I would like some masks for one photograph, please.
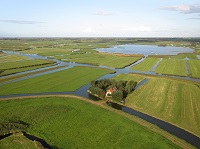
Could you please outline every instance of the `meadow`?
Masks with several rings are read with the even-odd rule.
[[[116,113],[120,112],[109,107],[110,111],[85,102],[80,101],[75,98],[69,97],[65,98],[57,97],[51,97],[47,98],[0,101],[0,122],[13,121],[23,121],[29,124],[27,132],[45,140],[54,148],[179,148],[160,135],[160,131],[156,133],[152,131],[155,127],[148,123],[148,127],[144,128],[140,123],[136,123],[124,117],[124,113],[120,116]],[[102,66],[106,66],[112,68],[122,68],[135,62],[145,56],[141,55],[133,55],[100,53],[94,50],[97,48],[104,48],[124,44],[142,44],[166,46],[189,47],[195,49],[195,52],[190,54],[184,53],[174,56],[164,55],[155,55],[147,57],[144,61],[131,68],[132,70],[149,71],[162,57],[163,59],[159,64],[155,71],[157,73],[170,75],[185,76],[189,75],[195,78],[200,78],[200,61],[196,59],[200,52],[200,45],[196,39],[160,39],[156,38],[148,39],[124,39],[104,38],[86,39],[82,38],[72,39],[36,39],[31,39],[0,40],[0,50],[18,51],[28,54],[36,54],[68,62],[74,62]],[[130,94],[127,96],[125,105],[163,120],[185,129],[200,137],[200,120],[199,116],[200,102],[200,84],[179,79],[171,79],[166,77],[132,74],[121,74],[114,77],[114,79],[140,82],[147,77],[148,81]],[[108,73],[114,73],[110,70],[92,67],[74,67],[65,70],[3,85],[0,86],[0,95],[23,94],[53,92],[62,92],[73,91],[86,84]],[[7,55],[0,51],[0,76],[31,70],[54,65],[53,60],[45,61],[47,60],[28,59],[25,57],[17,55]],[[26,148],[27,144],[31,147],[33,142],[22,136],[12,136],[0,141],[0,148],[5,145],[9,148],[14,148],[18,142],[24,142],[18,148]],[[18,78],[45,71],[45,69],[37,72],[17,75],[6,78],[0,78],[0,82]],[[190,71],[187,75],[185,62],[186,62]],[[174,139],[173,137],[169,136],[172,141],[176,142],[178,138]],[[131,119],[134,116],[130,115]],[[55,68],[48,68],[50,70]]]
[[[181,54],[171,56],[167,56],[170,58],[177,59],[188,59],[186,58],[191,59],[197,59],[197,54],[195,53],[179,53]]]
[[[200,136],[200,119],[199,115],[200,111],[200,84],[187,81],[183,81],[179,79],[172,79],[164,77],[156,77],[148,75],[142,75],[131,74],[122,77],[125,79],[132,79],[140,77],[150,79],[146,83],[141,86],[126,98],[126,105],[134,109],[148,114],[158,118],[174,124],[187,130],[199,136]]]
[[[155,72],[161,74],[173,75],[180,76],[187,76],[185,63],[184,60],[172,59],[163,59],[159,64],[156,69]]]
[[[106,69],[87,67],[74,67],[69,69],[56,72],[49,74],[47,74],[24,80],[3,85],[4,86],[0,86],[0,91],[1,89],[0,95],[19,94],[32,93],[53,92],[62,92],[73,91],[86,84],[93,80],[94,80],[108,73],[114,72],[113,71]]]
[[[89,64],[102,66],[106,66],[114,68],[122,68],[131,64],[137,61],[143,57],[142,55],[127,55],[111,54],[105,54],[95,53],[92,53],[88,54],[80,54],[64,56],[62,58],[63,61],[71,62],[84,63]]]
[[[151,71],[151,68],[161,59],[159,58],[153,58],[147,57],[145,60],[138,64],[132,67],[131,70],[148,71]]]
[[[187,61],[187,63],[189,68],[189,72],[191,76],[192,77],[196,78],[200,78],[200,60],[191,60]]]
[[[5,55],[0,55],[0,63],[7,62],[13,62],[25,60],[26,60],[30,59],[24,56],[14,55],[9,55],[3,54]]]
[[[20,133],[19,133],[12,135],[0,141],[0,148],[3,149],[23,149],[21,148],[26,149],[41,149],[39,145],[36,145],[38,144],[34,141],[32,141],[28,139]]]
[[[0,83],[1,83],[17,79],[29,76],[36,74],[37,74],[50,71],[65,67],[67,66],[56,66],[54,67],[46,68],[44,69],[32,72],[26,72],[28,73],[13,75],[15,76],[11,75],[3,78],[1,76],[0,78]],[[33,67],[36,68],[36,67],[37,66]],[[42,68],[39,66],[38,66],[38,67]],[[16,69],[19,70],[21,69]],[[47,66],[46,64],[45,66]]]
[[[16,73],[20,72],[29,71],[27,70],[32,70],[36,69],[50,66],[55,65],[55,62],[50,60],[33,59],[28,59],[28,60],[12,61],[4,62],[0,63],[0,76],[2,76]]]
[[[145,76],[139,75],[135,75],[133,76],[132,74],[130,78],[130,75],[124,74],[118,74],[120,75],[116,75],[116,76],[112,78],[118,80],[131,81],[132,80],[138,83],[142,81],[144,78],[145,80]]]
[[[74,97],[50,97],[46,98],[42,98],[28,99],[21,99],[10,101],[0,101],[0,108],[2,112],[0,114],[0,122],[9,120],[13,121],[20,120],[30,125],[26,130],[26,132],[43,139],[51,146],[54,148],[179,148],[165,138],[158,134],[136,123],[129,119],[111,111],[92,104],[84,101],[78,100]]]

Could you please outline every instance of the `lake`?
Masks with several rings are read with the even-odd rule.
[[[141,45],[131,44],[127,44],[125,45],[121,45],[115,46],[108,48],[101,48],[95,49],[100,52],[116,53],[131,54],[135,54],[152,55],[176,55],[180,53],[190,53],[194,52],[194,50],[190,48],[183,47],[179,47],[167,46],[166,47],[151,45]]]

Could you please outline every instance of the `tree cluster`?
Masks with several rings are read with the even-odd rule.
[[[14,132],[24,131],[28,126],[28,125],[23,123],[17,122],[3,122],[5,123],[0,123],[0,136],[1,136]]]
[[[101,80],[91,81],[89,90],[91,93],[96,95],[100,97],[101,98],[105,98],[106,94],[106,91],[111,88],[116,88],[116,92],[115,90],[112,94],[112,99],[120,102],[121,100],[126,98],[128,94],[132,92],[137,84],[137,82],[130,80],[132,81],[126,81],[120,80],[120,81],[112,79],[103,79]]]

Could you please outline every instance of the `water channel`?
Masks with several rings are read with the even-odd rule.
[[[198,148],[200,148],[200,138],[186,131],[171,124],[156,118],[150,116],[125,106],[114,104],[110,105],[114,108],[119,109],[125,112],[139,117],[151,123],[156,125],[162,129],[184,140]],[[162,59],[152,68],[150,72],[142,72],[138,71],[130,70],[131,67],[143,61],[146,57],[145,55],[145,57],[141,59],[135,63],[122,69],[109,68],[105,66],[96,66],[85,64],[80,64],[72,62],[65,62],[57,60],[54,61],[56,61],[58,66],[65,65],[66,65],[66,67],[61,69],[48,71],[43,73],[40,73],[36,75],[31,75],[27,77],[22,78],[8,82],[4,83],[5,84],[12,82],[19,81],[21,80],[30,78],[41,75],[51,73],[65,69],[67,69],[71,68],[75,66],[86,66],[102,68],[107,68],[115,71],[115,73],[111,74],[107,74],[99,78],[100,79],[111,78],[119,74],[137,73],[140,74],[149,74],[157,76],[165,76],[167,75],[157,74],[156,73],[152,71],[155,70],[157,66]],[[87,84],[72,92],[60,92],[42,93],[22,94],[10,95],[0,96],[0,100],[2,98],[17,97],[28,96],[49,95],[61,94],[62,95],[71,94],[87,98],[91,100],[99,100],[99,99],[93,96],[88,94],[87,91],[90,85],[91,84]],[[13,52],[9,52],[5,51],[5,53],[10,54],[17,54],[31,58],[49,59],[47,57],[41,56],[34,54],[25,54]],[[188,77],[168,76],[167,77],[175,78],[179,78],[187,80],[195,81],[196,82],[200,82],[200,79],[196,79]],[[135,89],[137,89],[143,84],[149,81],[147,80],[149,79],[145,79],[139,83],[136,87]],[[54,67],[56,66],[51,66]],[[38,70],[33,70],[36,71]]]

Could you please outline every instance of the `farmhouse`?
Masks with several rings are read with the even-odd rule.
[[[106,97],[111,97],[113,92],[117,90],[117,88],[115,87],[111,87],[113,88],[109,88],[106,92]]]

